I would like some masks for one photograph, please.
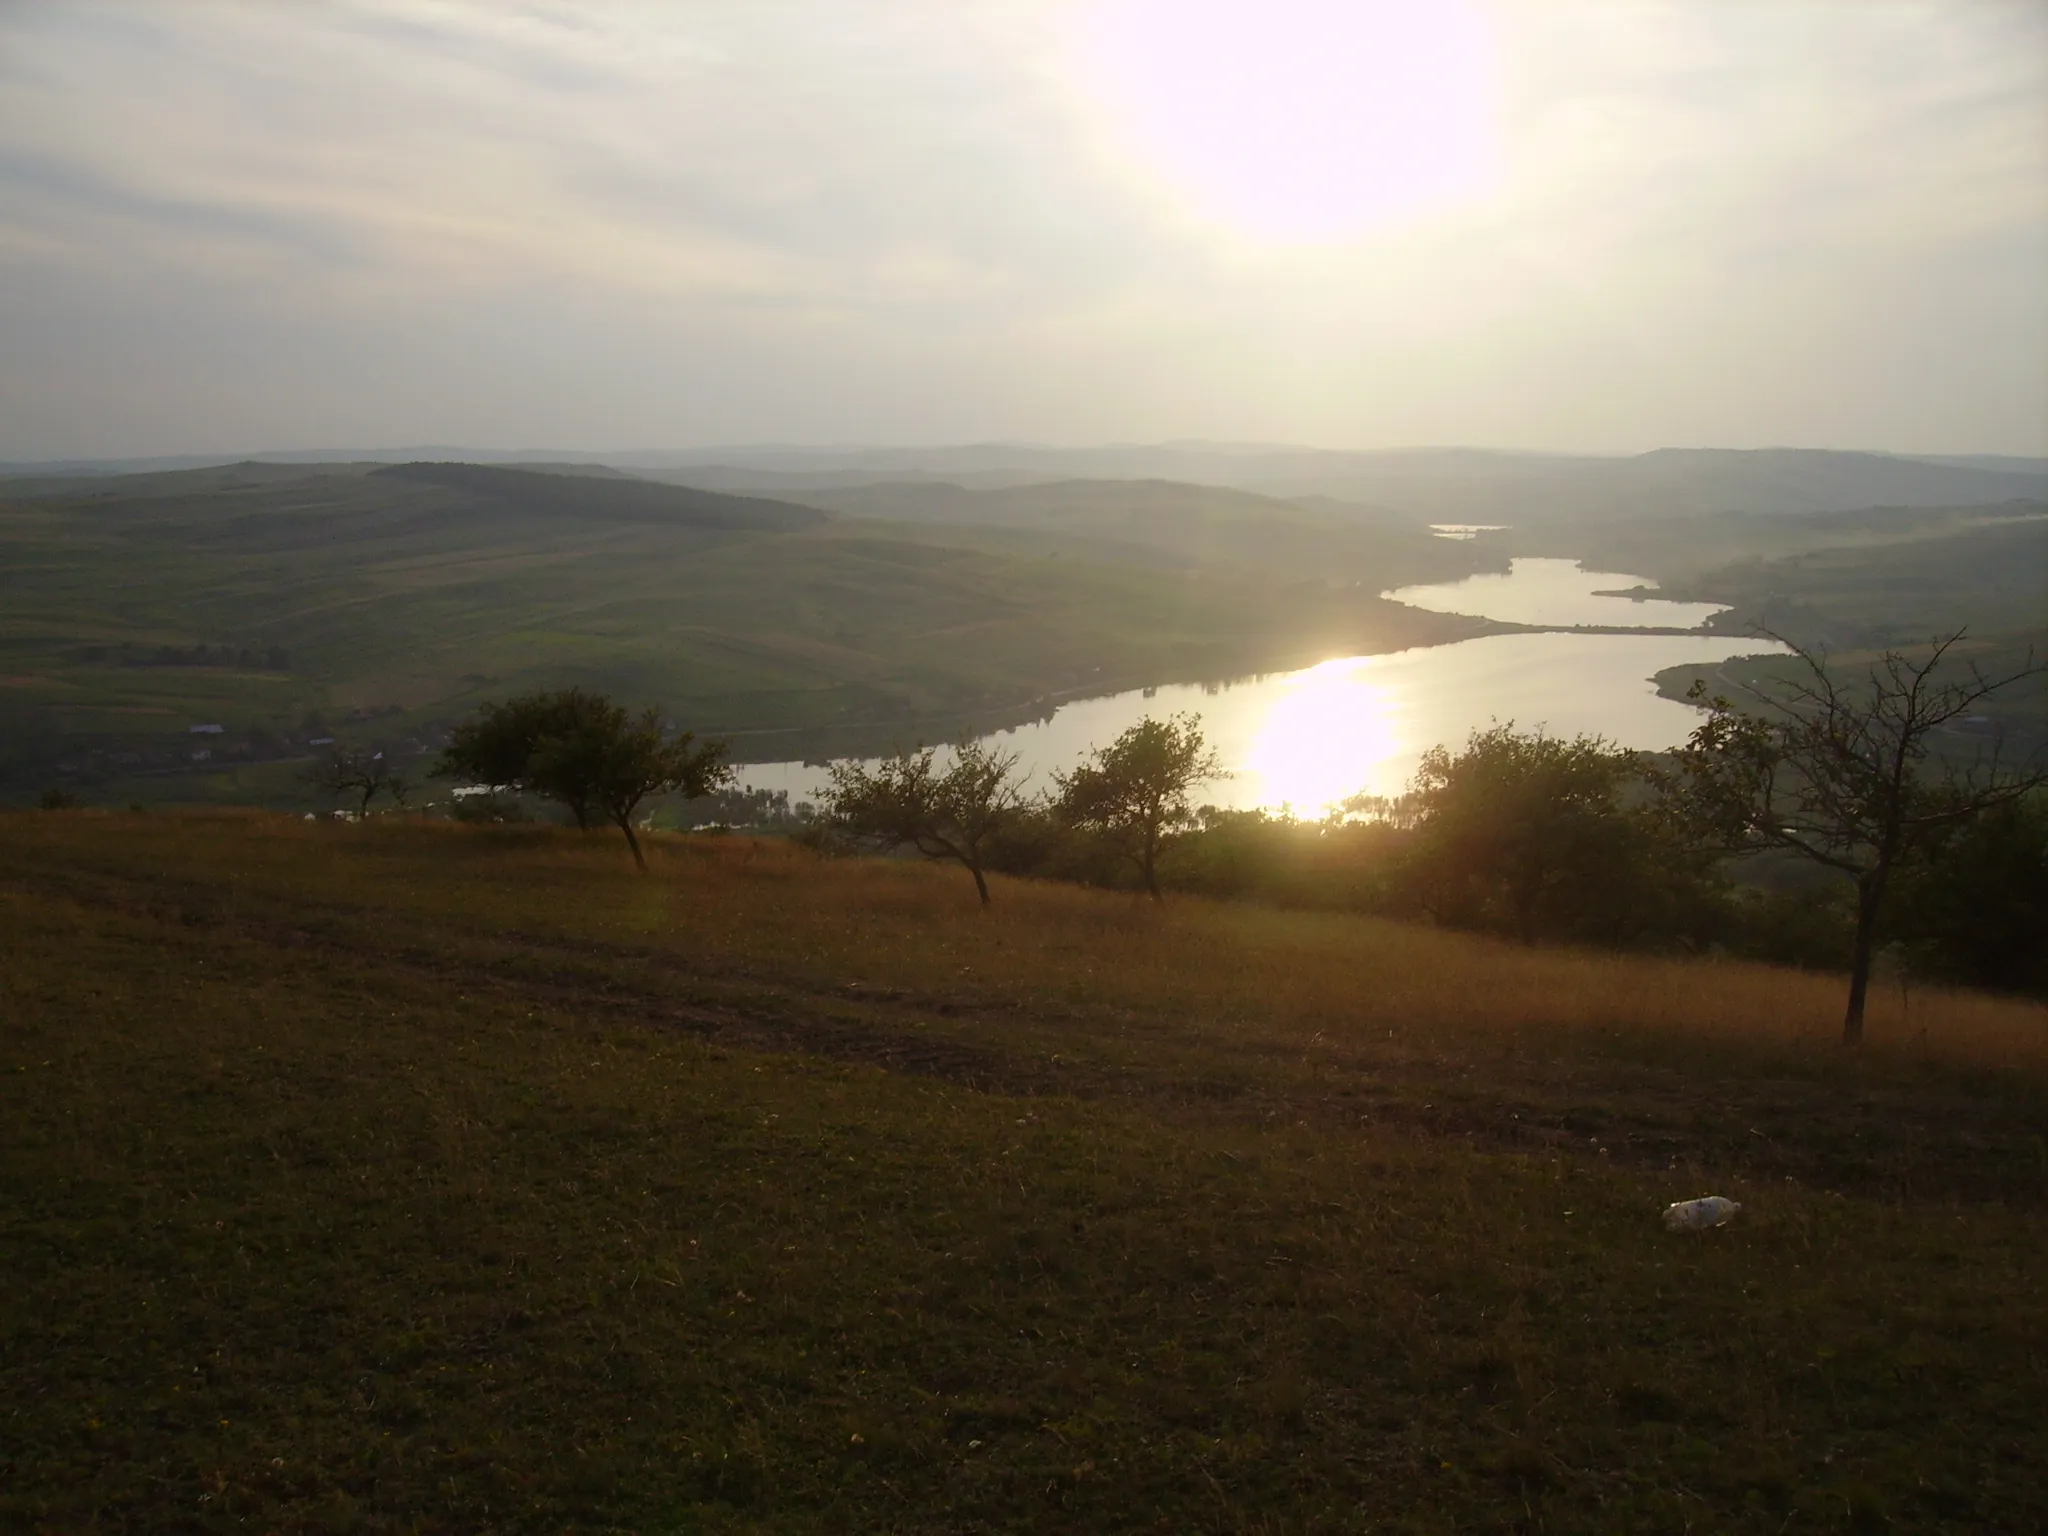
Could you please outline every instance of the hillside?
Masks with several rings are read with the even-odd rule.
[[[1500,536],[1496,547],[1518,553],[1563,554],[1597,548],[1601,564],[1657,578],[1659,596],[1729,605],[1708,627],[1743,635],[1764,628],[1832,656],[1850,678],[1878,651],[1921,647],[1933,637],[1968,630],[1959,656],[1998,674],[2023,667],[2029,654],[2048,657],[2048,503],[2011,502],[1997,505],[1927,508],[1883,507],[1845,513],[1699,516],[1602,529],[1586,522]],[[2048,752],[2048,681],[2035,679],[2002,692],[1986,703],[1978,735],[2002,734],[2012,753]],[[1680,697],[1696,673],[1680,668],[1658,679],[1667,696]],[[1760,662],[1747,670],[1760,675],[1783,671],[1783,664]],[[1723,674],[1712,683],[1722,691],[1731,679]]]
[[[1316,497],[1392,511],[1410,523],[1447,522],[1522,523],[1752,512],[1766,514],[1848,511],[1875,506],[1945,506],[2048,498],[2048,460],[2010,455],[1925,455],[1784,448],[1746,449],[1666,448],[1633,455],[1534,453],[1480,448],[1316,449],[1277,444],[1195,442],[1070,447],[1023,443],[987,443],[929,447],[823,448],[773,445],[607,453],[604,465],[642,477],[726,492],[804,500],[801,494],[877,484],[936,481],[981,490],[1086,480],[1160,480],[1243,491],[1285,500]],[[590,455],[410,448],[329,454],[333,461],[451,459],[564,471]],[[205,461],[165,460],[95,466],[85,461],[0,467],[0,475],[60,480],[127,470],[185,468]],[[266,464],[303,467],[318,454],[261,455]]]
[[[626,478],[615,471],[593,474],[588,466],[560,470],[421,462],[387,466],[370,471],[373,478],[400,480],[446,488],[494,510],[528,515],[573,518],[580,522],[643,521],[667,526],[761,532],[815,527],[826,519],[816,511],[784,501],[735,496]]]
[[[830,517],[811,507],[636,481],[461,465],[232,466],[0,492],[0,790],[21,798],[59,781],[111,797],[292,798],[288,760],[328,734],[417,754],[476,702],[525,688],[581,683],[661,706],[696,729],[733,734],[742,756],[789,757],[836,747],[880,747],[1033,717],[1050,696],[1235,673],[1470,634],[1482,626],[1384,603],[1363,565],[1343,584],[1323,572],[1179,564],[1036,540],[950,541],[922,528]],[[1439,544],[1429,558],[1470,569],[1485,557]],[[222,725],[217,737],[194,741],[193,724]],[[1410,567],[1389,561],[1389,585]]]
[[[1064,481],[981,490],[943,481],[894,482],[783,492],[799,501],[851,517],[879,518],[965,530],[1000,528],[1035,534],[1095,558],[1155,563],[1189,569],[1265,571],[1296,577],[1381,583],[1393,572],[1412,572],[1418,582],[1468,575],[1480,562],[1473,551],[1457,548],[1414,520],[1377,509],[1326,501],[1288,501],[1220,487],[1161,480],[1132,479]]]
[[[1164,479],[1237,489],[1280,498],[1318,496],[1391,510],[1416,522],[1544,523],[1554,520],[1664,517],[1727,512],[1790,513],[1840,511],[1873,506],[1960,505],[2048,495],[2048,467],[2029,459],[1925,460],[1896,455],[1797,449],[1670,449],[1608,457],[1434,447],[1360,452],[1199,443],[1069,449],[999,444],[927,449],[709,451],[705,468],[722,487],[818,486],[838,472],[850,484],[876,477],[933,478],[982,485],[1089,478]],[[644,471],[687,482],[696,469],[678,464]]]
[[[1002,882],[985,916],[957,873],[898,861],[826,861],[733,838],[652,838],[653,875],[636,878],[614,839],[391,821],[358,827],[249,815],[69,813],[0,816],[0,1265],[0,1398],[9,1405],[0,1523],[10,1529],[1082,1532],[1400,1529],[2021,1531],[2047,1525],[2048,1398],[2047,1015],[2038,1007],[1923,989],[1875,998],[1872,1046],[1851,1058],[1834,1045],[1839,981],[1758,967],[1513,948],[1419,928]],[[1659,1208],[1710,1191],[1745,1205],[1724,1230],[1667,1234]]]
[[[1377,504],[1438,521],[1500,522],[1524,527],[1559,520],[1634,520],[1718,513],[1793,514],[1850,510],[1873,506],[1938,506],[1993,502],[2048,493],[2048,474],[1928,463],[1882,455],[1782,449],[1740,451],[1667,449],[1619,459],[1519,457],[1446,463],[1423,456],[1388,456],[1384,462],[1332,464],[1310,470],[1281,465],[1248,484],[1275,494],[1322,493]]]
[[[1820,547],[1767,560],[1755,559],[1700,569],[1673,590],[1732,605],[1716,622],[1726,628],[1764,626],[1797,632],[1835,650],[1861,650],[1917,644],[1965,620],[1975,638],[2048,645],[2048,506],[2019,516],[1995,519],[1914,538]]]

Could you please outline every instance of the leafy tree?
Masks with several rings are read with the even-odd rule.
[[[1178,715],[1163,721],[1147,716],[1070,773],[1056,776],[1058,814],[1068,825],[1104,836],[1135,866],[1150,897],[1161,900],[1156,864],[1165,837],[1195,821],[1187,795],[1195,786],[1223,775],[1221,760],[1206,746],[1198,716]]]
[[[1689,696],[1709,711],[1661,779],[1675,810],[1706,838],[1729,849],[1788,848],[1854,881],[1857,897],[1843,1043],[1860,1044],[1873,956],[1893,875],[1939,842],[1985,813],[2019,799],[2048,780],[2048,772],[2010,772],[1993,751],[1961,766],[1932,752],[1936,731],[1973,712],[1991,693],[2044,670],[2031,660],[2003,676],[1989,677],[1974,664],[1942,673],[1951,651],[1965,638],[1961,630],[1934,641],[1919,662],[1889,650],[1859,680],[1837,681],[1823,652],[1786,643],[1801,669],[1779,698],[1750,690],[1762,713],[1746,713],[1696,683]]]
[[[983,907],[991,902],[985,874],[990,844],[1016,817],[1024,801],[1014,777],[1018,755],[968,743],[958,749],[952,766],[942,773],[936,769],[936,749],[923,748],[887,759],[871,771],[852,761],[832,765],[826,809],[835,829],[852,839],[885,849],[910,846],[927,858],[958,861],[972,876]]]
[[[1471,733],[1465,748],[1454,755],[1441,744],[1425,753],[1402,808],[1416,826],[1410,869],[1418,899],[1441,920],[1480,927],[1499,923],[1530,944],[1543,934],[1567,931],[1590,938],[1589,928],[1614,927],[1618,907],[1628,906],[1644,864],[1645,823],[1625,807],[1624,793],[1638,775],[1636,756],[1595,735],[1565,739],[1516,731],[1511,722]]]
[[[530,693],[484,706],[475,718],[457,726],[434,770],[437,775],[467,776],[494,788],[532,789],[567,806],[580,829],[589,830],[595,810],[584,785],[563,784],[544,790],[532,782],[533,759],[542,742],[577,734],[588,724],[601,731],[618,707],[605,697],[576,687],[564,691]]]
[[[725,742],[695,744],[690,732],[665,741],[654,709],[637,716],[604,696],[573,688],[562,692],[529,694],[486,707],[476,719],[457,727],[434,770],[439,774],[471,777],[494,787],[528,791],[565,805],[585,831],[601,819],[620,827],[639,870],[647,866],[632,823],[633,813],[649,795],[675,792],[696,799],[730,783]]]
[[[412,788],[382,752],[364,753],[336,745],[315,758],[302,775],[305,782],[335,801],[350,794],[357,798],[357,816],[366,816],[370,805],[377,795],[386,794],[402,809]]]
[[[1954,981],[2013,990],[2048,992],[2048,795],[2038,793],[1997,805],[1940,839],[1927,856],[1902,870],[1893,915],[1885,930],[1908,946],[1918,968]]]

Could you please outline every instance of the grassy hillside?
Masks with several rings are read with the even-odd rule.
[[[970,548],[893,525],[829,520],[811,507],[640,482],[468,466],[247,466],[68,484],[65,494],[0,498],[0,786],[21,797],[51,781],[85,783],[98,794],[257,797],[286,792],[290,774],[261,767],[329,733],[413,752],[477,702],[523,688],[582,682],[663,707],[696,729],[733,734],[743,755],[782,757],[1013,722],[1043,710],[1047,695],[1217,676],[1469,634],[1479,626],[1379,601],[1377,580],[1357,588],[1280,572],[1081,558],[1055,545]],[[192,724],[222,724],[220,738],[193,739]]]
[[[554,831],[94,812],[0,818],[0,1248],[9,1283],[0,1297],[0,1523],[13,1530],[707,1531],[2024,1530],[2046,1523],[2048,1011],[1957,994],[1886,995],[1863,1054],[1832,1047],[1839,984],[1786,971],[1513,949],[1427,930],[1001,883],[984,918],[956,873],[902,863],[828,862],[734,839],[654,839],[654,874],[636,879],[614,843]],[[1712,1190],[1746,1204],[1726,1230],[1669,1235],[1658,1208]]]
[[[2020,518],[1975,523],[1933,536],[1818,548],[1769,560],[1754,559],[1699,572],[1683,588],[1733,605],[1716,622],[1721,629],[1759,624],[1804,634],[1835,649],[1866,649],[1916,643],[1964,623],[1981,637],[2048,638],[2048,506]]]
[[[1339,503],[1290,502],[1226,488],[1157,480],[1077,480],[1006,488],[974,489],[943,482],[904,482],[785,492],[808,504],[853,516],[883,518],[958,530],[1015,530],[1090,558],[1161,564],[1176,568],[1237,570],[1369,585],[1377,591],[1395,574],[1417,582],[1456,579],[1484,565],[1476,552],[1434,536],[1417,520]]]
[[[1717,518],[1617,531],[1605,547],[1616,564],[1659,577],[1663,595],[1731,605],[1710,627],[1738,634],[1766,627],[1805,646],[1824,650],[1852,673],[1886,648],[1910,650],[1966,626],[1969,638],[1957,654],[1994,673],[2016,671],[2031,654],[2048,658],[2048,505],[2015,502],[2001,506],[1936,509],[1881,508],[1859,513],[1783,519]],[[1987,705],[1977,736],[2003,730],[2014,752],[2048,751],[2048,680],[2033,680],[2001,693]],[[1693,673],[1683,669],[1660,677],[1661,691],[1680,697]],[[1785,663],[1744,664],[1737,674],[1769,677]]]
[[[1744,611],[1722,617],[1720,628],[1747,623],[1781,590],[1806,585],[1820,596],[1816,577],[1825,577],[1837,622],[1874,632],[1886,623],[1917,627],[1981,607],[1980,623],[1999,631],[2018,630],[2048,622],[2048,501],[2015,502],[1941,507],[1872,507],[1853,511],[1796,515],[1729,514],[1619,523],[1593,519],[1485,536],[1483,542],[1513,554],[1582,558],[1590,568],[1640,573],[1656,580],[1668,595],[1730,603]],[[1995,584],[1979,594],[1975,589],[1985,575]],[[1837,644],[1854,637],[1845,633],[1830,636]]]

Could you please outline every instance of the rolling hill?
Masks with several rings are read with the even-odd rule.
[[[2037,460],[1995,457],[1923,459],[1888,454],[1798,449],[1662,449],[1631,456],[1552,455],[1463,448],[1430,448],[1351,452],[1250,445],[1176,444],[1069,449],[992,444],[939,449],[708,449],[701,463],[637,467],[677,482],[793,491],[825,485],[837,473],[847,485],[882,477],[947,479],[971,487],[1075,479],[1165,479],[1238,489],[1281,498],[1318,496],[1391,510],[1418,522],[1531,522],[1588,517],[1628,518],[1726,512],[1790,513],[1851,510],[1864,507],[1960,505],[2048,495],[2048,466]]]
[[[1456,447],[1330,450],[1275,444],[1185,441],[1072,447],[1024,443],[845,448],[763,445],[603,453],[604,471],[734,493],[772,496],[892,482],[943,481],[978,490],[1077,480],[1163,480],[1248,491],[1284,499],[1316,496],[1388,509],[1414,521],[1500,522],[1743,511],[1773,513],[1852,510],[1866,507],[1967,505],[2048,496],[2048,459],[2001,454],[1922,455],[1787,448],[1664,448],[1633,455],[1589,455]],[[589,473],[591,454],[529,449],[497,451],[407,448],[257,454],[254,459],[272,466],[437,460]],[[54,480],[196,468],[220,461],[188,456],[148,460],[0,465],[0,477]]]
[[[1106,479],[1062,481],[982,490],[944,481],[885,482],[826,489],[785,491],[787,497],[852,517],[877,518],[958,530],[1010,529],[1037,535],[1102,558],[1193,568],[1245,569],[1344,582],[1378,580],[1399,571],[1403,580],[1437,580],[1468,573],[1483,556],[1452,547],[1412,519],[1380,509],[1326,501],[1287,501],[1232,489],[1171,481]]]
[[[113,790],[277,799],[290,774],[266,769],[330,734],[417,755],[476,703],[527,688],[583,683],[664,707],[689,727],[733,736],[742,758],[906,744],[1037,716],[1051,697],[1176,680],[1193,681],[1476,633],[1483,625],[1388,604],[1375,593],[1411,576],[1398,562],[1340,581],[1227,560],[1165,563],[1150,554],[1002,530],[964,532],[834,516],[813,507],[632,480],[463,465],[243,465],[0,489],[0,779],[17,798],[56,781]],[[1481,556],[1437,543],[1431,560],[1476,563]]]

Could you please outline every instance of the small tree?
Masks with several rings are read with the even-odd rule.
[[[567,734],[545,737],[537,744],[529,766],[529,786],[548,797],[585,806],[587,814],[604,817],[621,829],[639,870],[647,868],[632,822],[634,812],[649,795],[674,792],[691,799],[707,795],[731,782],[732,772],[725,762],[727,747],[722,741],[696,745],[690,732],[665,742],[654,709],[633,720],[625,709],[616,707],[601,717],[587,717]]]
[[[690,732],[666,742],[654,709],[636,717],[604,696],[573,689],[558,693],[525,695],[486,708],[477,719],[457,728],[435,769],[438,774],[474,777],[489,785],[533,792],[566,806],[585,831],[601,818],[620,827],[639,870],[648,867],[631,821],[637,808],[651,794],[675,792],[691,799],[715,792],[731,781],[724,742],[696,744]]]
[[[1069,825],[1105,836],[1136,868],[1153,901],[1162,899],[1155,868],[1164,837],[1194,822],[1194,812],[1187,797],[1194,786],[1223,775],[1221,760],[1206,746],[1197,715],[1180,715],[1163,721],[1147,717],[1070,773],[1056,776],[1056,811]]]
[[[366,816],[370,805],[377,795],[386,793],[401,809],[405,806],[411,787],[382,752],[362,753],[337,745],[319,756],[307,768],[302,776],[305,782],[334,800],[353,794],[358,800],[356,812],[359,817]]]
[[[1624,790],[1638,775],[1636,756],[1595,735],[1565,739],[1517,732],[1511,722],[1472,732],[1464,749],[1455,756],[1441,744],[1425,753],[1403,807],[1415,818],[1416,836],[1410,867],[1436,916],[1453,921],[1500,922],[1528,944],[1572,916],[1580,930],[1626,903],[1635,884],[1642,829],[1623,804]]]
[[[1964,631],[1935,640],[1921,662],[1888,650],[1859,682],[1838,682],[1826,665],[1826,654],[1783,641],[1802,669],[1781,700],[1750,690],[1764,713],[1744,713],[1697,682],[1687,696],[1709,711],[1661,779],[1678,813],[1704,836],[1727,850],[1788,848],[1855,881],[1857,900],[1843,1043],[1861,1043],[1871,968],[1887,891],[1902,865],[1952,831],[2048,782],[2048,772],[2009,772],[1993,750],[1962,767],[1932,755],[1933,735],[2000,689],[2044,670],[2032,661],[1995,678],[1970,663],[1959,675],[1936,676]]]
[[[606,697],[577,688],[559,691],[529,693],[483,707],[475,718],[457,726],[434,770],[437,775],[467,776],[494,788],[531,788],[566,805],[580,829],[590,829],[594,809],[579,785],[556,786],[569,792],[542,791],[530,782],[533,759],[542,742],[577,734],[588,722],[600,729],[617,707]]]
[[[833,764],[825,808],[834,828],[850,838],[884,850],[910,846],[929,859],[958,861],[972,876],[983,907],[991,901],[985,873],[988,844],[1015,819],[1025,802],[1014,777],[1018,754],[967,743],[958,749],[952,766],[942,773],[935,768],[936,749],[922,748],[887,759],[871,771],[852,761]]]

